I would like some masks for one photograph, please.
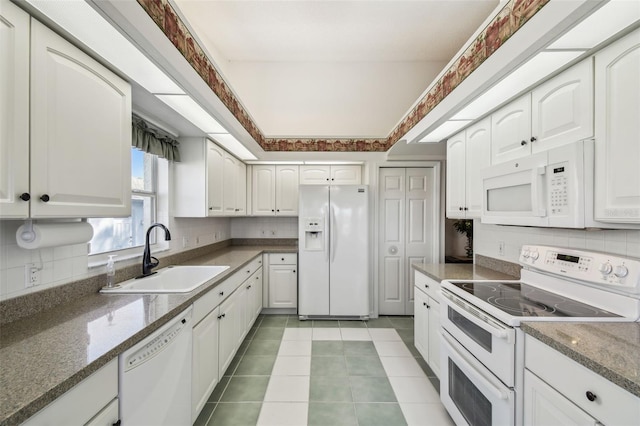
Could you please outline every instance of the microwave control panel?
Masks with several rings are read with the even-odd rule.
[[[552,216],[565,216],[569,215],[569,176],[568,163],[563,163],[559,164],[556,164],[549,167],[550,176],[549,189],[549,195],[550,211]]]

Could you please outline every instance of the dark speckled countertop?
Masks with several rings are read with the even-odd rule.
[[[636,396],[640,397],[640,323],[634,322],[627,323],[569,322],[523,322],[520,329],[546,344]]]
[[[2,326],[0,337],[0,426],[21,423],[88,376],[167,322],[262,252],[297,252],[297,246],[231,246],[184,263],[195,265],[230,265],[229,269],[210,282],[187,294],[131,295],[110,295],[95,293],[54,308]]]

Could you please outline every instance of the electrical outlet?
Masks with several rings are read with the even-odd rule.
[[[214,241],[218,241],[219,237],[219,232],[214,232]]]
[[[189,238],[185,236],[184,236],[182,240],[183,245],[182,243],[183,248],[187,248],[189,244]]]
[[[196,238],[196,245],[199,245],[200,243],[200,239],[198,235]]]
[[[25,264],[25,288],[29,288],[40,284],[40,270],[37,269],[33,263]]]
[[[505,254],[505,242],[503,241],[501,241],[497,244],[499,244],[498,248],[498,252],[500,256],[504,256]]]
[[[266,236],[267,234],[265,230],[261,230],[261,236]]]
[[[271,236],[276,236],[276,231],[275,230],[271,230]]]

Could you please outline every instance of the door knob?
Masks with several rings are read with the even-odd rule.
[[[29,201],[30,199],[30,194],[28,193],[22,193],[19,198],[23,201]]]
[[[391,246],[390,248],[389,246],[388,252],[393,255],[397,254],[398,250],[399,249],[395,246]]]
[[[538,139],[534,136],[533,136],[530,138],[530,142],[534,142]]]
[[[527,141],[523,140],[522,139],[521,144],[523,146],[527,144]]]
[[[43,194],[40,198],[40,200],[44,202],[48,202],[50,199],[50,198],[47,194]]]

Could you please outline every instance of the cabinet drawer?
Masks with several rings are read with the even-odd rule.
[[[640,414],[640,399],[625,390],[538,340],[528,335],[525,338],[525,367],[575,404],[602,423],[612,425],[635,424]],[[587,396],[588,391],[596,396],[592,402]]]
[[[242,272],[243,275],[245,279],[248,278],[262,266],[262,256],[258,256],[251,261],[247,264],[242,267],[239,271]]]
[[[281,253],[279,254],[269,254],[269,261],[270,265],[286,264],[287,265],[297,265],[297,253]]]
[[[440,301],[440,284],[439,282],[428,277],[424,274],[418,271],[414,271],[415,275],[415,287],[420,289],[426,293],[430,297],[439,303]]]

